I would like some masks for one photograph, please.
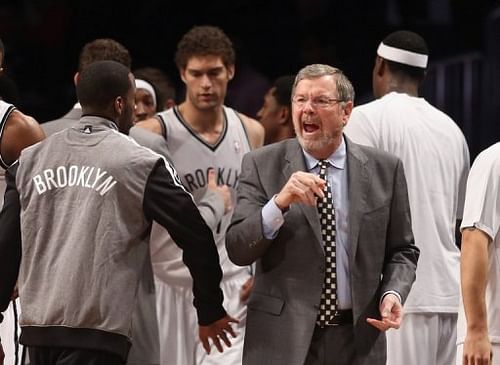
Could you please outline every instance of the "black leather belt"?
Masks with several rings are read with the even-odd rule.
[[[333,316],[328,322],[325,327],[332,326],[351,324],[353,324],[353,314],[351,309],[341,310],[340,309],[335,311]],[[321,326],[316,325],[319,327]]]

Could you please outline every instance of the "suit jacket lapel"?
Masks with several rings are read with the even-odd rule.
[[[367,199],[366,195],[367,189],[370,179],[370,172],[366,165],[367,157],[359,147],[346,138],[347,149],[348,183],[349,207],[348,219],[349,229],[348,239],[349,243],[348,250],[351,267],[354,267],[354,260],[358,245],[358,239],[361,221],[363,214],[366,210],[366,206]]]
[[[286,182],[295,171],[308,171],[302,149],[297,140],[293,139],[287,145],[287,151],[285,157],[286,162],[282,172],[285,176],[285,180]],[[303,204],[297,204],[305,215],[309,223],[317,241],[316,247],[317,245],[323,254],[321,231],[317,208],[314,206],[310,206]]]

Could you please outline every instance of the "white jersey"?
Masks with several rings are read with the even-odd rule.
[[[500,143],[496,143],[478,155],[471,169],[467,184],[466,198],[464,212],[461,228],[474,227],[484,232],[492,241],[488,247],[488,273],[486,291],[486,301],[488,329],[491,342],[500,345],[500,219]],[[458,317],[457,332],[458,345],[464,342],[466,333],[466,324],[463,303],[462,300]]]
[[[455,243],[455,231],[456,219],[461,219],[469,161],[469,152],[464,136],[453,120],[421,98],[413,97],[406,94],[392,92],[370,103],[354,108],[345,130],[346,135],[355,142],[381,149],[394,154],[403,161],[408,188],[413,232],[416,244],[421,250],[417,268],[416,280],[405,304],[405,312],[426,312],[457,313],[459,304],[459,259],[460,253]]]
[[[206,192],[208,169],[213,168],[216,172],[218,184],[225,184],[230,188],[235,202],[236,189],[240,172],[240,167],[243,155],[250,150],[250,144],[242,121],[233,109],[224,106],[224,127],[219,139],[214,145],[209,144],[198,136],[183,119],[176,106],[159,114],[165,127],[168,148],[173,163],[184,186],[193,196],[197,204]],[[153,267],[156,276],[166,283],[173,285],[191,286],[192,281],[189,273],[182,260],[182,251],[174,244],[166,231],[158,225],[154,223],[151,236],[151,247]],[[224,215],[214,232],[214,238],[217,245],[221,265],[224,275],[223,280],[233,277],[243,273],[248,276],[248,268],[236,266],[229,260],[225,246],[225,233],[230,223],[232,211]]]

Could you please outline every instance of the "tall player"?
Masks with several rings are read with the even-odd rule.
[[[45,136],[42,130],[38,124],[33,118],[22,113],[13,105],[3,101],[0,94],[0,195],[0,204],[3,205],[3,200],[5,188],[5,183],[4,170],[8,168],[19,156],[22,149],[43,139]],[[6,355],[5,363],[14,363],[14,344],[12,340],[14,335],[14,319],[13,312],[10,310],[6,312],[6,320],[0,325],[0,361],[3,356],[2,343],[4,344]],[[4,49],[3,43],[0,38],[0,73],[3,69]],[[13,293],[3,293],[2,291],[1,296],[11,296]],[[5,308],[0,308],[0,312],[4,312]],[[0,316],[0,323],[2,319]]]
[[[136,125],[164,134],[174,164],[184,185],[193,195],[196,202],[200,202],[209,184],[209,176],[215,171],[217,184],[228,186],[232,193],[233,201],[239,174],[242,156],[251,149],[263,145],[264,131],[260,123],[230,108],[223,105],[228,83],[234,76],[235,54],[231,42],[221,29],[211,26],[196,26],[184,35],[178,44],[175,60],[186,89],[186,99],[179,105],[159,114],[157,118],[141,122]],[[249,268],[237,267],[229,261],[225,248],[225,232],[230,222],[232,209],[225,214],[223,200],[220,196],[211,206],[211,217],[204,216],[214,233],[224,274],[221,284],[224,294],[226,311],[240,320],[237,330],[240,334],[231,347],[221,354],[214,351],[209,356],[205,354],[199,342],[193,341],[196,322],[195,312],[191,308],[192,296],[190,292],[192,281],[181,260],[181,252],[174,244],[164,245],[164,241],[171,240],[167,232],[155,226],[152,233],[152,260],[156,277],[161,348],[161,361],[162,365],[173,364],[241,364],[243,335],[246,312],[245,300],[252,280]]]
[[[425,77],[429,52],[426,42],[420,35],[409,31],[396,31],[385,37],[378,47],[373,70],[373,91],[377,100],[354,108],[345,130],[346,135],[355,142],[384,150],[398,156],[403,162],[406,175],[415,243],[421,249],[417,270],[416,280],[405,303],[404,321],[399,331],[389,331],[387,335],[387,365],[393,365],[442,365],[453,364],[455,356],[456,325],[459,300],[459,266],[460,252],[455,241],[455,227],[462,216],[466,180],[469,167],[469,153],[465,138],[453,120],[419,96],[418,90]]]

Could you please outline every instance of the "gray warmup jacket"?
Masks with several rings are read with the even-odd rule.
[[[20,268],[18,282],[21,301],[21,343],[30,346],[46,346],[80,348],[108,351],[126,358],[130,345],[131,321],[139,280],[148,249],[148,240],[151,223],[153,219],[167,228],[179,246],[184,249],[184,260],[194,278],[194,291],[199,323],[205,325],[223,317],[222,296],[219,286],[222,273],[218,264],[218,256],[211,232],[204,222],[189,193],[184,190],[171,166],[158,155],[118,132],[113,122],[96,116],[83,116],[78,125],[51,136],[44,141],[24,150],[17,165],[9,171],[5,205],[0,217],[0,274]],[[1,293],[7,293],[6,287],[14,286],[15,282],[3,283]],[[22,234],[22,261],[18,260],[21,247],[19,226]],[[4,307],[6,298],[0,296],[0,312]]]

